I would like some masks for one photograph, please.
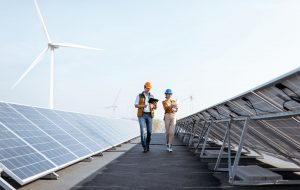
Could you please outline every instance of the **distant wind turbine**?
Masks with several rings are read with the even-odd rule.
[[[69,43],[55,43],[51,41],[50,37],[41,13],[36,0],[34,0],[35,6],[44,32],[47,38],[48,42],[47,47],[42,50],[42,51],[36,58],[23,74],[21,76],[14,84],[11,88],[14,89],[25,77],[42,59],[48,50],[52,51],[51,52],[51,58],[50,77],[50,89],[49,94],[50,92],[49,99],[49,105],[50,109],[53,109],[54,99],[54,50],[59,48],[61,47],[78,48],[82,49],[99,50],[104,50],[102,49],[101,49],[80,45]]]
[[[121,88],[118,92],[116,97],[112,105],[110,106],[105,107],[105,108],[110,109],[114,110],[113,111],[113,116],[115,116],[117,107],[119,107],[117,105],[117,101],[121,92]]]
[[[189,96],[180,100],[181,103],[186,101],[189,100],[190,100],[190,113],[194,112],[193,111],[193,103],[194,97],[193,96]]]

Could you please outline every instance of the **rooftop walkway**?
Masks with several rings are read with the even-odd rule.
[[[93,174],[72,188],[73,189],[140,189],[161,189],[165,190],[170,189],[230,189],[236,190],[240,189],[244,190],[249,189],[268,189],[272,190],[281,189],[290,190],[300,189],[300,186],[261,186],[257,187],[251,186],[247,187],[233,186],[227,183],[228,176],[226,172],[213,172],[208,169],[209,162],[205,162],[191,152],[189,152],[185,146],[175,138],[175,141],[172,153],[167,152],[164,140],[164,134],[153,134],[149,153],[143,153],[140,143],[121,156]]]

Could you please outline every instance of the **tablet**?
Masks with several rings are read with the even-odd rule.
[[[148,102],[149,103],[156,103],[160,100],[154,98],[150,98]]]

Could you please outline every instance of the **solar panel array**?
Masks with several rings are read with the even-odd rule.
[[[267,83],[228,100],[181,119],[177,123],[177,134],[189,143],[195,136],[199,137],[198,145],[205,137],[202,132],[210,127],[210,131],[205,133],[210,140],[223,143],[225,140],[225,134],[226,130],[230,130],[230,138],[231,142],[235,147],[239,147],[242,137],[242,132],[245,128],[244,123],[246,119],[248,120],[246,137],[243,141],[243,148],[261,153],[271,154],[294,163],[300,166],[300,67],[292,71]]]
[[[86,158],[104,151],[139,136],[139,128],[136,121],[117,119],[110,119],[92,115],[53,110],[0,102],[0,168],[20,184],[22,185]]]

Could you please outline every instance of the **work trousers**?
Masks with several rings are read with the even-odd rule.
[[[149,147],[151,139],[152,127],[152,118],[150,113],[143,113],[142,117],[139,117],[140,130],[141,142],[142,145],[144,149]]]
[[[175,129],[176,121],[175,114],[173,113],[166,113],[164,117],[165,129],[166,133],[165,131],[166,137],[166,144],[170,144],[170,146],[173,142]]]

